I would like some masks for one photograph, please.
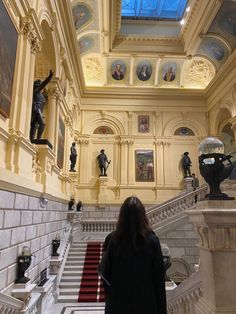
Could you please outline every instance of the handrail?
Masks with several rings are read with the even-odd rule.
[[[194,272],[191,276],[186,279],[178,286],[167,294],[167,304],[168,312],[172,313],[173,314],[184,313],[188,313],[195,314],[194,306],[202,295],[202,288],[201,271]]]
[[[158,224],[164,220],[170,219],[176,215],[183,212],[188,209],[192,208],[195,203],[195,197],[200,197],[207,192],[207,186],[202,186],[194,191],[183,193],[161,204],[155,205],[147,209],[147,215],[149,219],[150,223],[152,227],[157,227]],[[117,220],[113,218],[111,219],[108,218],[104,219],[96,219],[96,221],[92,219],[86,219],[82,217],[80,221],[81,225],[81,232],[109,232],[115,230]]]
[[[13,297],[8,295],[1,292],[0,293],[0,313],[3,313],[18,314],[23,307],[24,306],[24,302],[17,299]]]

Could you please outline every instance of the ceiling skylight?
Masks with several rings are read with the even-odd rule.
[[[188,0],[122,0],[122,12],[121,14],[123,19],[151,20],[166,20],[164,19],[178,21],[182,19],[185,10],[188,2]]]

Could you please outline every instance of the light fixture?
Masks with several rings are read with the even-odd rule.
[[[181,25],[184,25],[185,23],[185,19],[182,19],[180,22]]]
[[[189,12],[190,11],[190,7],[189,5],[186,9],[186,12]]]

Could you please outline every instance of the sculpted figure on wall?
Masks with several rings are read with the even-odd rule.
[[[75,172],[75,167],[77,158],[77,154],[76,147],[75,148],[76,143],[74,142],[73,142],[70,149],[70,161],[71,163],[70,168],[70,172]]]
[[[100,153],[97,157],[97,159],[100,171],[100,175],[98,176],[107,176],[107,173],[106,172],[109,165],[111,161],[108,161],[106,154],[105,155],[104,150],[103,148],[100,152]]]
[[[32,141],[34,140],[36,133],[36,129],[37,131],[37,139],[41,139],[45,126],[44,118],[42,113],[44,105],[46,101],[46,98],[42,91],[51,80],[54,74],[52,70],[51,69],[48,76],[44,81],[38,80],[37,79],[34,83],[33,92],[32,111],[31,118],[30,139]]]

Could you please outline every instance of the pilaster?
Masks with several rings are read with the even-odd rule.
[[[121,151],[121,163],[120,170],[121,176],[120,181],[121,185],[127,185],[128,181],[128,158],[127,160],[128,154],[128,140],[122,140],[120,141]]]
[[[81,146],[80,149],[80,154],[79,173],[79,178],[80,184],[87,184],[88,182],[88,161],[89,159],[91,161],[90,157],[88,160],[88,151],[89,141],[88,139],[78,139],[77,143]]]

